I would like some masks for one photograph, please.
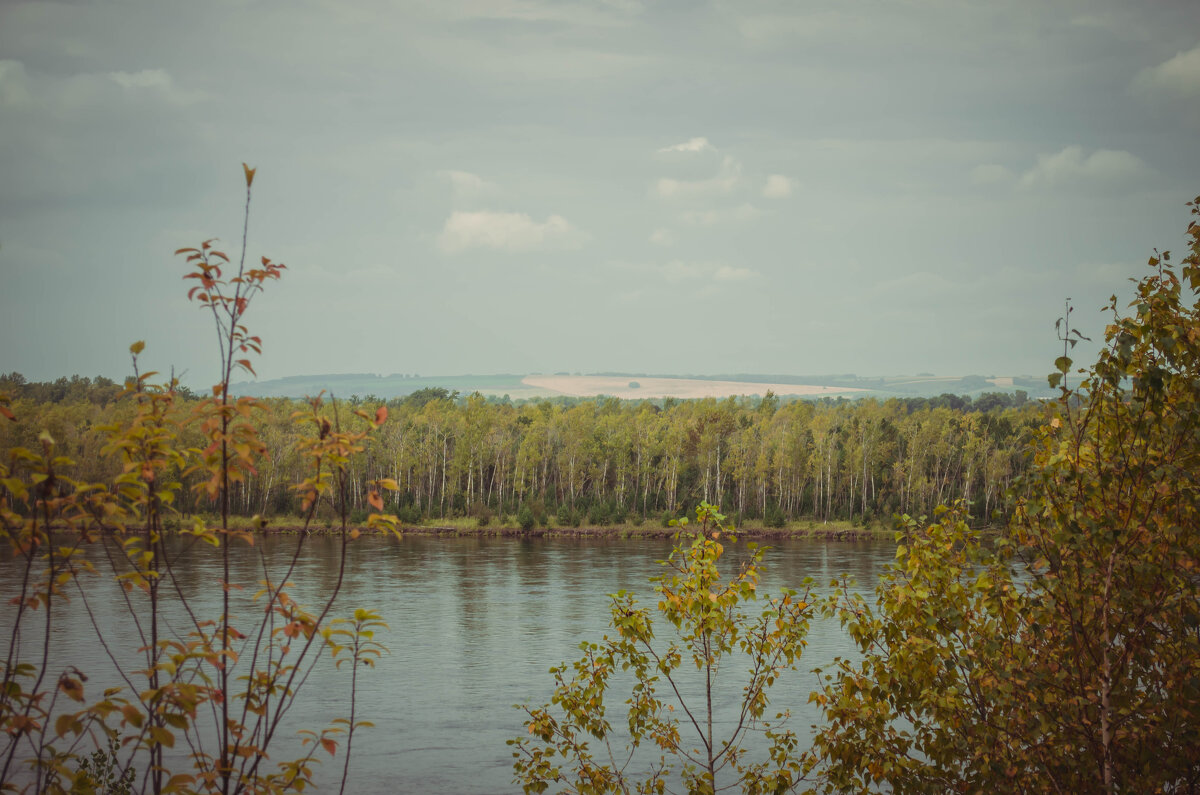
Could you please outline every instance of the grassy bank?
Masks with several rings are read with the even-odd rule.
[[[600,525],[582,523],[578,526],[559,524],[552,519],[546,524],[524,529],[512,518],[493,518],[484,523],[473,517],[434,518],[413,524],[403,524],[402,532],[419,535],[442,535],[488,537],[529,537],[604,538],[673,537],[679,528],[664,526],[659,520]],[[891,523],[874,522],[864,525],[843,521],[818,522],[810,521],[789,522],[782,527],[768,527],[761,523],[750,521],[739,526],[733,531],[741,538],[807,538],[831,540],[893,540],[894,530]],[[286,534],[301,532],[305,529],[296,516],[270,518],[263,522],[247,517],[230,517],[230,529]],[[322,521],[310,524],[309,532],[316,534],[337,533],[341,523]],[[191,517],[185,517],[179,521],[182,528],[190,527],[195,520]],[[352,528],[371,533],[365,526],[351,523]],[[220,521],[208,518],[211,527]]]

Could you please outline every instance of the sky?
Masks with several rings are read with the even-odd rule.
[[[219,364],[211,320],[187,300],[179,249],[216,237],[230,254],[240,250],[245,162],[256,168],[247,255],[284,262],[289,270],[252,303],[245,324],[265,342],[255,368],[262,379],[309,373],[464,374],[553,372],[1042,375],[1061,351],[1053,326],[1070,296],[1081,333],[1101,339],[1110,295],[1125,303],[1153,248],[1182,250],[1188,200],[1200,192],[1200,2],[1090,0],[787,2],[780,0],[268,0],[31,2],[0,0],[0,369],[40,380],[78,373],[118,378],[130,372],[129,343],[146,340],[141,367],[177,371],[193,387],[214,382]]]

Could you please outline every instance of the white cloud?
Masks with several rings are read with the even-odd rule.
[[[126,72],[120,71],[106,73],[105,77],[120,86],[126,93],[153,92],[175,105],[187,105],[205,98],[204,93],[181,90],[176,86],[170,74],[165,69],[148,69],[135,72]]]
[[[734,267],[723,265],[716,270],[713,275],[713,279],[717,281],[741,281],[749,279],[757,275],[756,271],[743,267]]]
[[[711,178],[699,180],[681,180],[670,178],[660,178],[655,184],[654,191],[658,197],[666,199],[681,199],[719,195],[730,193],[738,186],[741,178],[741,163],[726,155],[717,174]]]
[[[722,223],[731,222],[739,223],[751,220],[762,213],[759,209],[748,203],[744,203],[734,207],[681,212],[679,216],[681,220],[690,225],[697,226],[710,226]]]
[[[757,277],[759,273],[749,268],[731,266],[717,262],[695,261],[687,261],[679,259],[673,259],[661,264],[649,263],[637,265],[631,263],[620,266],[646,273],[657,273],[662,280],[670,284],[677,284],[687,282],[733,282],[744,281]]]
[[[674,236],[670,230],[665,228],[656,228],[651,234],[649,239],[652,244],[665,247],[672,246],[675,241]]]
[[[661,267],[660,271],[663,277],[669,282],[676,283],[681,281],[704,278],[710,268],[702,263],[685,262],[681,260],[672,260]]]
[[[165,69],[150,69],[133,72],[80,73],[67,76],[59,76],[36,72],[30,73],[19,60],[0,60],[0,106],[26,105],[63,114],[111,106],[114,101],[124,101],[138,105],[154,105],[164,101],[171,105],[187,105],[205,98],[204,93],[182,90],[176,86],[170,74]]]
[[[551,22],[582,26],[609,26],[624,23],[644,10],[642,3],[637,0],[601,0],[593,3],[583,2],[565,3],[540,0],[466,0],[450,3],[438,0],[424,3],[427,9],[454,19],[499,19],[533,23]]]
[[[1038,156],[1036,164],[1020,176],[1019,183],[1022,188],[1057,187],[1078,184],[1098,184],[1128,183],[1143,176],[1149,171],[1149,166],[1128,151],[1099,149],[1085,156],[1081,146],[1071,145],[1054,154]]]
[[[1200,44],[1190,50],[1178,53],[1170,59],[1154,67],[1141,71],[1134,83],[1136,88],[1156,93],[1166,94],[1174,97],[1185,98],[1200,97]]]
[[[140,89],[158,89],[169,90],[172,85],[171,77],[167,72],[161,69],[147,69],[135,73],[123,72],[108,72],[108,77],[127,90]]]
[[[698,153],[708,151],[715,151],[715,147],[712,146],[706,137],[695,137],[683,142],[658,149],[658,153],[671,153],[675,152],[686,153]]]
[[[449,179],[456,199],[469,201],[494,196],[500,193],[498,186],[471,172],[455,170],[441,172]]]
[[[515,252],[545,249],[568,249],[582,246],[587,236],[559,215],[551,215],[543,222],[534,221],[528,214],[484,211],[476,212],[455,211],[446,221],[437,242],[443,252],[453,254],[472,248],[488,248]]]
[[[793,191],[792,180],[784,175],[774,174],[768,176],[761,195],[767,198],[777,199],[790,197]]]

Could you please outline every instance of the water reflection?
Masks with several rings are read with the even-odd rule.
[[[520,732],[521,716],[512,704],[547,701],[553,689],[548,667],[577,657],[580,640],[598,640],[608,628],[608,594],[625,588],[652,604],[653,591],[646,579],[663,571],[656,562],[669,555],[670,541],[659,539],[515,539],[406,536],[402,539],[362,538],[350,547],[338,614],[367,606],[382,615],[392,628],[381,639],[392,652],[360,680],[360,718],[376,724],[357,738],[350,791],[360,792],[487,793],[512,791],[510,752],[504,741]],[[781,587],[799,588],[807,576],[823,587],[834,577],[847,572],[867,591],[895,550],[890,543],[785,541],[768,550],[761,593],[774,593]],[[119,682],[99,672],[108,666],[85,614],[63,612],[54,632],[54,657],[78,665],[90,674],[89,693]],[[315,670],[289,719],[290,728],[319,727],[346,713],[347,678],[324,662]],[[292,578],[296,599],[313,606],[337,584],[339,541],[326,537],[308,538]],[[220,558],[205,547],[194,549],[174,567],[182,588],[189,596],[201,595],[199,614],[219,613]],[[296,538],[272,536],[238,552],[234,576],[252,584],[264,579],[264,568],[277,578],[290,562]],[[136,629],[115,606],[109,614],[103,608],[122,598],[118,589],[106,580],[89,585],[89,596],[105,634],[122,650],[138,646]],[[834,656],[854,653],[835,623],[813,624],[802,670],[828,663]],[[816,682],[806,673],[780,687],[773,705],[794,711],[793,728],[804,729],[812,720],[805,700]],[[249,620],[257,616],[250,589],[237,595],[236,611]],[[187,619],[178,609],[168,615],[174,633],[187,633]],[[317,771],[320,782],[336,781],[341,759]],[[11,583],[14,563],[0,561],[0,580]],[[740,695],[740,684],[730,688],[725,707],[733,709]],[[740,543],[729,552],[731,566],[746,554]],[[3,605],[0,618],[11,620],[11,607]]]

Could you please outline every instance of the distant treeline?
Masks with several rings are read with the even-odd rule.
[[[894,513],[929,514],[937,505],[964,498],[977,520],[1005,510],[1005,492],[1026,467],[1025,449],[1042,411],[1021,392],[984,394],[975,398],[946,394],[933,398],[781,400],[775,397],[689,400],[562,399],[515,403],[431,387],[388,402],[389,421],[353,463],[349,498],[355,510],[364,510],[368,482],[388,476],[401,484],[391,508],[408,521],[431,517],[513,515],[525,509],[542,522],[604,524],[679,513],[701,500],[717,503],[739,519],[777,524],[796,519],[861,521]],[[19,422],[0,424],[0,449],[35,445],[38,432],[45,427],[78,466],[76,476],[85,481],[111,480],[121,464],[102,452],[103,439],[96,429],[131,410],[120,385],[108,379],[74,377],[36,383],[15,374],[0,375],[0,392],[8,393]],[[299,432],[290,418],[303,401],[263,398],[255,418],[267,450],[258,472],[234,487],[233,506],[240,514],[284,517],[299,509],[290,485],[306,475],[295,445]],[[356,395],[337,404],[344,428],[362,423],[348,408],[375,409],[383,401]],[[176,507],[187,514],[214,510],[204,497],[188,489]],[[187,413],[196,397],[184,390],[178,396],[178,411]]]

